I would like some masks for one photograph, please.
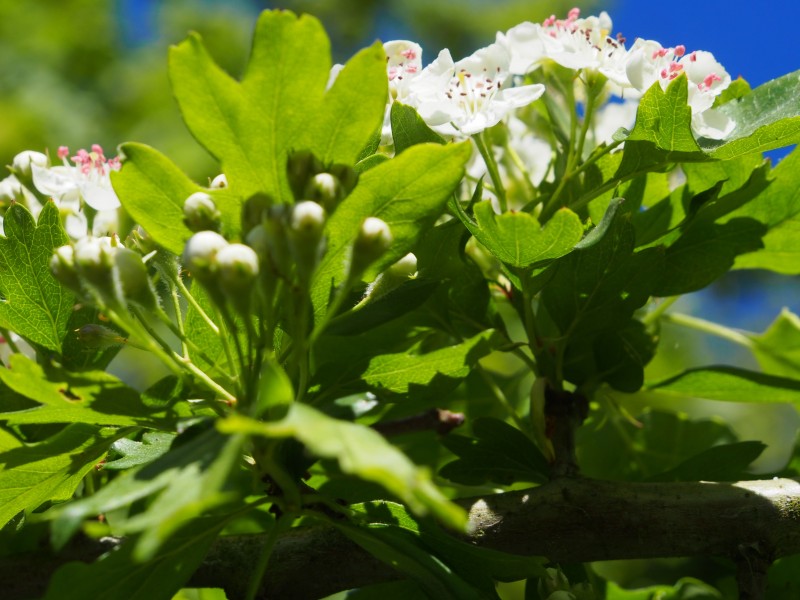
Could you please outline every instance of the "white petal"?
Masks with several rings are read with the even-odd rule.
[[[79,184],[80,193],[86,203],[94,209],[99,211],[116,209],[120,206],[120,202],[115,193],[108,180],[104,178],[96,182],[87,180]]]
[[[717,109],[713,108],[692,116],[692,129],[696,135],[712,139],[720,140],[726,138],[732,133],[735,128],[735,123],[726,115]]]
[[[46,168],[32,163],[31,167],[34,186],[42,194],[53,197],[59,200],[68,195],[76,195],[78,188],[74,167],[58,166]]]

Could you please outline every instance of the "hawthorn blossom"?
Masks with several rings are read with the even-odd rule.
[[[79,150],[76,155],[69,158],[74,165],[68,163],[69,149],[65,146],[58,148],[58,156],[64,165],[44,167],[33,163],[31,167],[34,185],[38,191],[61,202],[72,202],[82,199],[91,207],[99,211],[117,209],[120,203],[110,183],[110,172],[119,170],[121,165],[118,157],[107,159],[101,146],[94,144],[89,153],[84,149]]]
[[[414,42],[406,40],[397,40],[388,42],[383,45],[387,61],[387,72],[389,83],[389,96],[385,111],[384,120],[381,133],[381,145],[392,144],[391,117],[391,107],[395,100],[404,103],[409,103],[409,96],[411,84],[414,79],[422,70],[422,49],[420,45]]]
[[[603,11],[599,16],[580,17],[580,9],[572,8],[565,19],[558,19],[553,15],[538,24],[526,22],[512,28],[506,34],[498,33],[498,42],[507,45],[511,54],[511,72],[515,74],[525,74],[537,68],[546,60],[551,60],[567,68],[578,70],[592,70],[601,73],[613,82],[623,87],[630,87],[625,72],[625,39],[619,34],[611,38],[612,22],[607,12]]]
[[[688,81],[688,103],[692,111],[692,127],[695,134],[716,139],[722,139],[732,131],[734,124],[727,116],[712,107],[717,96],[730,85],[731,79],[724,67],[708,51],[695,51],[687,54],[685,47],[681,45],[671,48],[662,47],[657,41],[637,39],[630,50],[626,66],[626,71],[630,82],[639,91],[644,92],[657,82],[665,90],[671,81],[685,73]]]
[[[409,98],[425,122],[435,131],[445,136],[471,136],[495,125],[517,108],[525,106],[538,99],[544,92],[544,85],[537,84],[514,87],[509,68],[511,57],[507,48],[503,44],[494,43],[455,63],[448,49],[442,50],[437,58],[413,79],[409,87]]]

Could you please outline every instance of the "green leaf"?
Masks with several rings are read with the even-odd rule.
[[[647,479],[651,481],[737,481],[751,477],[747,470],[748,466],[761,455],[766,448],[766,444],[756,441],[746,441],[712,447],[687,459],[672,469]]]
[[[763,334],[750,336],[754,343],[752,350],[762,369],[768,374],[800,379],[800,318],[785,307],[775,320]]]
[[[167,452],[176,436],[174,434],[159,432],[145,432],[140,442],[125,438],[120,439],[114,442],[109,453],[110,459],[103,464],[103,470],[123,470],[150,463],[162,456]]]
[[[268,352],[262,364],[258,382],[258,386],[255,404],[255,415],[260,416],[266,413],[267,417],[273,419],[284,416],[286,408],[291,404],[295,397],[294,387],[286,372],[278,363],[275,357]]]
[[[327,307],[331,291],[345,280],[349,253],[363,220],[370,216],[380,218],[389,225],[393,238],[392,248],[372,267],[375,274],[395,262],[409,252],[423,231],[432,224],[442,211],[448,198],[463,177],[464,167],[471,151],[467,143],[442,146],[429,144],[417,145],[395,158],[379,165],[362,174],[356,187],[326,223],[327,250],[315,273],[311,294],[316,318],[322,317]]]
[[[474,336],[462,343],[437,350],[421,355],[403,353],[378,355],[371,359],[368,367],[362,377],[367,384],[374,388],[400,394],[407,394],[413,386],[429,386],[438,376],[453,379],[462,379],[468,375],[478,360],[492,351],[492,344],[495,331],[490,329]]]
[[[231,188],[244,199],[260,192],[282,203],[291,202],[292,198],[286,173],[287,154],[303,137],[305,129],[320,115],[321,105],[330,69],[330,52],[328,39],[319,21],[307,15],[299,17],[288,11],[265,11],[259,18],[255,31],[251,56],[241,83],[234,80],[216,65],[196,34],[170,50],[169,70],[173,91],[189,130],[195,137],[221,164]]]
[[[446,140],[429,128],[413,107],[405,105],[399,102],[393,102],[390,111],[391,128],[395,152],[396,156],[415,144],[428,143],[444,144]]]
[[[202,191],[211,195],[221,215],[224,233],[231,236],[238,232],[242,199],[227,189],[208,190],[191,181],[178,167],[162,154],[147,145],[135,143],[127,143],[120,146],[120,150],[124,156],[123,166],[120,171],[111,173],[113,187],[123,206],[135,221],[140,224],[155,241],[171,252],[181,256],[185,243],[192,234],[183,222],[183,206],[186,199],[195,192]]]
[[[52,366],[46,369],[21,354],[10,356],[10,368],[0,368],[0,380],[14,391],[42,405],[24,410],[0,413],[0,420],[5,420],[10,424],[51,423],[83,423],[100,425],[137,426],[172,429],[176,418],[192,415],[188,404],[180,403],[173,406],[162,406],[150,407],[143,403],[138,392],[124,384],[115,377],[101,371],[89,371],[78,373],[71,373]]]
[[[84,477],[100,462],[114,440],[120,433],[110,428],[99,429],[85,424],[71,424],[54,436],[38,443],[24,444],[2,431],[5,441],[0,444],[0,528],[20,512],[34,510],[47,501],[59,502],[69,500]]]
[[[455,434],[451,434],[443,438],[442,443],[452,452],[457,455],[458,459],[445,465],[439,472],[440,476],[455,482],[467,485],[479,485],[491,482],[503,485],[509,485],[519,481],[541,483],[549,479],[550,467],[538,447],[523,433],[505,422],[491,418],[480,418],[473,422],[473,438]]]
[[[652,142],[657,148],[667,152],[694,153],[700,150],[691,131],[691,109],[688,104],[688,79],[682,74],[670,83],[666,90],[662,90],[659,82],[654,83],[641,98],[637,112],[636,123],[627,140]]]
[[[783,159],[771,173],[774,179],[770,185],[754,199],[731,214],[729,218],[744,217],[751,217],[766,225],[769,229],[763,239],[763,249],[736,257],[735,268],[762,268],[785,274],[800,274],[800,150],[796,149]]]
[[[353,57],[338,74],[332,87],[325,95],[319,118],[310,122],[304,135],[308,142],[308,148],[324,164],[354,164],[376,131],[381,128],[386,104],[388,86],[386,66],[386,54],[380,41],[362,50]]]
[[[270,438],[294,438],[304,444],[310,453],[322,458],[336,459],[343,472],[381,485],[404,502],[413,513],[420,515],[431,513],[435,515],[450,527],[461,529],[466,525],[466,512],[446,499],[433,483],[430,474],[425,470],[417,467],[402,453],[377,432],[364,426],[331,418],[307,405],[294,403],[283,420],[271,423],[263,423],[238,415],[233,415],[218,423],[218,428],[225,433],[241,433],[264,436]]]
[[[550,268],[555,271],[542,293],[542,300],[548,313],[564,336],[585,335],[602,331],[610,331],[626,326],[634,311],[646,302],[654,281],[659,277],[659,255],[655,249],[648,249],[634,254],[635,236],[630,213],[623,209],[621,200],[611,204],[601,223],[580,242],[571,253],[555,262]]]
[[[0,237],[0,327],[10,329],[33,342],[60,354],[75,297],[54,279],[49,270],[49,263],[55,249],[69,242],[61,224],[58,208],[54,202],[46,202],[36,223],[28,210],[20,204],[11,204],[4,216],[5,237]]]
[[[800,107],[797,102],[800,92],[800,71],[796,71],[765,83],[740,98],[729,101],[718,107],[719,111],[731,119],[736,125],[733,131],[723,140],[699,139],[701,148],[715,158],[726,160],[749,153],[762,152],[795,144],[800,140]]]
[[[185,584],[201,562],[227,521],[226,517],[216,516],[193,520],[178,531],[147,561],[138,560],[135,550],[140,542],[137,538],[127,540],[120,548],[103,556],[95,563],[71,562],[63,566],[53,575],[44,600],[116,600],[123,598],[130,600],[168,600]]]
[[[793,379],[760,373],[732,367],[717,366],[708,368],[690,369],[676,376],[654,385],[648,386],[647,391],[651,394],[656,394],[663,397],[698,398],[735,402],[756,403],[785,402],[800,406],[800,379]]]
[[[143,498],[153,497],[146,510],[115,521],[115,530],[124,534],[141,533],[132,552],[136,561],[149,561],[156,555],[160,547],[183,525],[207,511],[233,502],[240,492],[226,487],[238,463],[243,439],[237,436],[231,438],[219,435],[215,430],[210,429],[185,442],[179,436],[170,451],[145,466],[127,471],[91,496],[52,511],[54,518],[52,533],[54,546],[61,547],[76,532],[84,519],[130,505]]]
[[[547,223],[542,227],[535,217],[525,212],[510,211],[500,215],[496,215],[489,200],[475,204],[474,208],[475,224],[462,216],[462,220],[473,235],[496,257],[503,262],[514,267],[525,267],[565,255],[581,240],[584,230],[579,217],[573,212],[565,208],[559,209]]]

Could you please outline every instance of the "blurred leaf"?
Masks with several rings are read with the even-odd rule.
[[[371,387],[400,394],[408,393],[412,386],[428,386],[438,377],[461,379],[467,376],[478,360],[492,351],[495,331],[490,329],[474,336],[464,342],[420,355],[403,353],[378,355],[370,360],[369,366],[361,378]]]
[[[756,441],[744,441],[725,445],[715,446],[689,458],[670,470],[648,478],[649,481],[736,481],[751,478],[752,474],[748,473],[747,469],[752,462],[758,458],[767,447],[764,443]]]
[[[283,416],[287,408],[295,398],[294,387],[286,372],[271,353],[266,353],[259,376],[257,393],[255,401],[255,416],[266,415],[268,419],[275,419]]]
[[[613,582],[608,581],[606,591],[606,600],[652,600],[656,597],[660,600],[722,600],[722,595],[714,588],[698,580],[691,578],[683,578],[673,586],[660,585],[632,590],[623,589]]]
[[[796,101],[800,93],[800,71],[795,71],[765,83],[743,96],[725,103],[718,107],[719,111],[731,119],[736,125],[733,131],[724,140],[714,140],[704,139],[698,140],[701,148],[715,158],[726,160],[754,152],[763,152],[795,144],[800,141],[800,107]]]
[[[55,249],[69,242],[61,224],[58,206],[53,202],[46,202],[36,223],[31,214],[22,204],[13,203],[5,213],[3,222],[5,237],[0,237],[0,311],[0,326],[12,330],[36,343],[60,354],[72,310],[74,297],[70,292],[54,279],[50,272],[49,263]]]
[[[508,265],[516,267],[527,267],[536,263],[557,258],[566,254],[582,239],[584,229],[578,216],[567,208],[559,209],[545,225],[541,226],[535,217],[525,212],[510,211],[500,215],[496,215],[490,201],[484,201],[474,205],[475,224],[463,213],[458,213],[467,228],[494,256]]]
[[[227,600],[227,595],[223,589],[215,588],[184,588],[177,593],[171,600]]]
[[[147,560],[141,560],[136,552],[142,540],[137,537],[129,539],[116,550],[105,555],[93,563],[69,562],[56,571],[51,580],[44,600],[115,600],[122,598],[129,600],[168,600],[185,584],[201,562],[227,521],[224,515],[191,520],[187,523],[182,523],[178,531]]]
[[[364,426],[331,418],[307,405],[294,403],[283,420],[271,423],[263,423],[238,415],[233,415],[218,423],[218,428],[225,433],[242,433],[270,438],[294,438],[304,444],[310,453],[322,458],[335,459],[344,473],[378,483],[407,504],[412,512],[419,515],[432,513],[449,526],[461,530],[466,524],[466,513],[446,499],[433,483],[430,474],[424,469],[418,468],[400,451],[374,430]]]
[[[410,598],[420,598],[424,597],[424,593],[421,587],[413,580],[398,581],[364,586],[353,590],[349,590],[346,595],[346,600],[407,600]]]
[[[445,144],[445,139],[429,128],[414,108],[396,101],[391,104],[390,114],[392,138],[396,155],[401,153],[406,149],[416,144],[427,143]]]
[[[800,380],[774,376],[732,367],[719,366],[706,368],[691,369],[667,380],[647,387],[647,392],[664,397],[695,398],[736,402],[755,403],[784,402],[800,405]]]
[[[0,380],[14,391],[40,404],[37,408],[0,413],[0,420],[5,420],[10,424],[35,423],[82,423],[102,425],[137,426],[172,429],[177,418],[191,415],[191,408],[183,402],[172,406],[149,407],[143,403],[138,392],[124,384],[115,377],[102,371],[87,371],[79,373],[71,373],[52,366],[45,369],[23,355],[17,354],[10,357],[10,368],[0,368]]]
[[[52,537],[54,546],[60,548],[70,539],[86,518],[130,505],[143,498],[153,497],[146,510],[115,522],[115,530],[123,534],[140,533],[132,551],[133,558],[138,562],[152,561],[160,549],[180,527],[211,509],[232,502],[243,490],[227,489],[227,483],[238,465],[243,440],[239,436],[228,438],[210,429],[184,442],[180,436],[175,441],[170,451],[148,464],[125,472],[93,495],[52,511],[53,522]]]
[[[308,149],[324,164],[354,164],[374,134],[381,127],[386,104],[388,84],[386,66],[386,55],[380,42],[376,42],[370,47],[362,50],[353,57],[338,74],[332,87],[325,95],[320,114],[308,123],[304,135]]]
[[[396,158],[377,166],[362,174],[356,187],[326,223],[327,250],[316,271],[311,293],[316,319],[325,314],[331,291],[343,282],[348,264],[347,255],[366,217],[377,217],[386,222],[393,237],[392,246],[372,268],[375,273],[392,264],[409,252],[424,230],[432,225],[443,209],[448,198],[463,176],[464,166],[470,155],[470,146],[466,143],[443,146],[428,144],[414,146]]]
[[[157,243],[178,256],[182,254],[185,243],[192,234],[183,222],[183,206],[186,199],[195,192],[202,191],[211,195],[222,216],[223,232],[229,235],[238,232],[241,200],[227,189],[208,190],[193,182],[164,155],[144,144],[126,143],[119,147],[124,156],[123,166],[120,171],[112,173],[112,183],[115,191],[125,209],[147,232]]]
[[[321,104],[330,69],[330,52],[328,39],[319,21],[308,15],[298,17],[287,11],[265,11],[259,18],[254,35],[252,53],[241,84],[216,66],[196,33],[170,50],[170,77],[174,93],[188,128],[199,142],[219,161],[232,189],[244,199],[261,192],[282,203],[291,202],[292,198],[286,174],[286,160],[289,150],[296,147],[305,130],[321,113]]]
[[[539,449],[525,434],[505,422],[492,418],[479,418],[473,422],[473,438],[455,434],[451,434],[443,438],[442,443],[459,458],[449,463],[440,470],[439,475],[452,481],[466,485],[480,485],[492,482],[506,486],[516,482],[525,482],[542,483],[548,480],[550,472],[549,465]]]
[[[767,573],[768,580],[768,584],[765,597],[768,600],[795,600],[800,594],[800,578],[797,577],[800,572],[800,555],[796,554],[794,555],[780,558],[772,563]]]
[[[70,425],[54,436],[38,443],[24,444],[16,440],[8,433],[0,431],[4,438],[0,443],[0,528],[20,512],[34,510],[47,501],[60,502],[69,500],[82,480],[102,459],[115,439],[122,434],[111,428],[100,429],[80,423]]]
[[[104,470],[123,470],[149,463],[165,454],[169,449],[176,436],[174,434],[159,432],[145,432],[140,442],[125,438],[119,439],[112,444],[110,451],[109,458],[102,466]]]
[[[752,350],[763,370],[769,374],[800,379],[800,318],[785,307],[775,320],[763,334],[750,336],[754,344]]]

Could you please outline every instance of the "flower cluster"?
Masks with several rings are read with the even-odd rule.
[[[442,50],[434,61],[422,68],[422,48],[414,42],[402,40],[385,43],[390,91],[382,142],[391,143],[388,107],[396,100],[412,106],[433,130],[448,137],[468,137],[481,132],[508,118],[515,110],[529,105],[545,93],[545,85],[535,82],[537,70],[551,63],[576,71],[575,80],[586,84],[603,77],[606,92],[625,98],[630,104],[625,110],[612,109],[604,116],[617,122],[615,127],[601,125],[599,129],[612,132],[620,126],[630,126],[636,99],[657,82],[664,88],[681,74],[686,74],[693,129],[697,136],[720,139],[730,134],[734,124],[712,107],[715,99],[731,82],[730,76],[708,51],[687,52],[685,47],[665,48],[653,40],[637,39],[629,49],[622,34],[612,35],[612,20],[606,12],[583,18],[575,7],[564,20],[552,16],[539,23],[524,22],[505,32],[498,32],[495,42],[455,63],[448,49]],[[611,141],[605,136],[596,142]]]

